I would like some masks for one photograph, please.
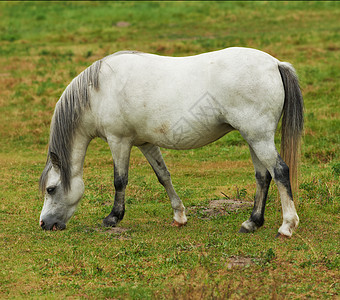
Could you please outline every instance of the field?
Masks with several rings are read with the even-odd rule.
[[[339,119],[340,71],[340,2],[310,2],[241,2],[233,2],[0,2],[0,124],[1,140],[0,163],[1,168],[0,239],[0,298],[67,299],[297,299],[339,299],[339,227],[340,123]],[[290,239],[276,239],[275,235],[282,221],[281,206],[275,183],[270,186],[265,225],[253,234],[238,234],[239,226],[249,217],[255,190],[254,172],[247,144],[237,132],[232,132],[209,146],[189,151],[162,150],[176,189],[187,209],[188,225],[181,228],[171,227],[172,209],[165,192],[147,162],[138,149],[133,149],[126,198],[126,215],[117,229],[102,228],[102,220],[111,210],[114,192],[112,158],[107,144],[97,138],[91,143],[86,156],[84,171],[85,193],[80,206],[64,231],[46,232],[39,227],[39,217],[44,198],[38,190],[39,177],[45,165],[50,123],[55,104],[70,81],[94,61],[114,52],[127,49],[173,56],[187,56],[229,47],[241,46],[260,49],[283,61],[291,62],[298,72],[305,102],[305,128],[302,143],[298,194],[295,201],[300,220],[300,226]]]

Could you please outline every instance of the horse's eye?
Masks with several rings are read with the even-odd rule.
[[[56,187],[54,186],[50,186],[52,187],[49,187],[46,189],[47,193],[51,195],[55,193],[56,189]]]

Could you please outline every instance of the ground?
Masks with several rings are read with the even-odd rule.
[[[340,6],[338,2],[315,1],[255,2],[0,2],[0,129],[1,135],[0,164],[1,169],[0,236],[0,298],[141,299],[246,299],[287,299],[337,299],[339,291],[339,181],[340,170],[339,149],[340,40],[339,33]],[[172,210],[165,192],[138,149],[132,151],[129,182],[126,197],[126,213],[123,221],[114,229],[102,227],[102,219],[110,212],[114,196],[112,161],[108,146],[100,140],[94,140],[89,146],[84,168],[85,194],[77,212],[64,231],[45,232],[40,229],[39,217],[44,197],[38,192],[38,179],[45,165],[50,122],[56,102],[65,88],[76,75],[97,60],[116,51],[128,49],[173,56],[191,55],[230,47],[241,46],[259,49],[294,65],[299,76],[305,103],[305,128],[302,142],[299,175],[299,192],[294,197],[300,220],[300,226],[289,240],[274,238],[282,221],[281,208],[275,184],[270,186],[264,226],[255,233],[238,234],[241,224],[249,217],[255,190],[254,172],[247,144],[238,133],[234,132],[203,148],[188,151],[162,150],[175,187],[188,211],[188,224],[180,228],[171,226]],[[279,133],[275,141],[280,148]]]

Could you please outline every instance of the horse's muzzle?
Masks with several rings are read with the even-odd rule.
[[[60,230],[64,230],[66,228],[66,224],[63,223],[58,221],[54,222],[53,221],[48,222],[43,220],[40,220],[40,225],[43,230],[51,230],[55,231]]]

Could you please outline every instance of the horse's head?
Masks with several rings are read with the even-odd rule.
[[[44,205],[40,217],[40,226],[45,230],[62,230],[66,228],[66,224],[76,210],[78,204],[84,192],[84,185],[81,176],[74,176],[69,178],[70,181],[68,185],[63,180],[61,164],[57,155],[53,153],[50,153],[50,159],[47,163],[40,180],[40,186],[45,195]]]

